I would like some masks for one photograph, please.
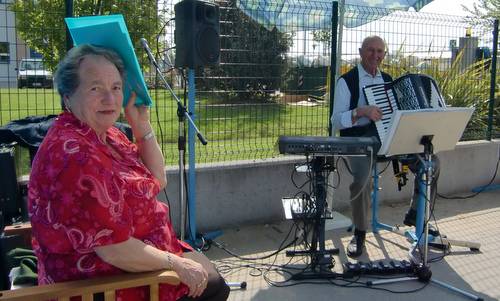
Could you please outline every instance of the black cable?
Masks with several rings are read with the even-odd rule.
[[[429,283],[429,282],[424,283],[421,287],[412,290],[398,291],[392,290],[385,288],[379,287],[375,287],[359,281],[355,280],[349,280],[344,278],[340,279],[324,279],[312,280],[296,282],[289,282],[292,280],[277,281],[273,281],[265,278],[266,282],[270,285],[277,287],[288,287],[302,285],[306,284],[319,285],[333,285],[338,287],[351,288],[361,288],[384,291],[395,294],[405,294],[414,293],[419,291],[425,288]],[[336,283],[339,281],[347,282],[346,284],[342,284]],[[389,277],[384,279],[390,279]],[[285,272],[289,273],[288,271]]]
[[[388,162],[386,166],[376,175],[379,176],[385,172],[391,163],[392,162]],[[377,162],[374,163],[377,164]]]
[[[440,198],[447,199],[467,199],[472,198],[478,195],[486,190],[486,188],[492,184],[496,177],[498,172],[500,160],[500,157],[497,161],[495,170],[494,174],[488,184],[482,187],[476,192],[466,196],[448,196],[437,193],[437,194]]]
[[[349,173],[349,174],[353,175],[353,171],[351,169],[349,164],[348,163],[346,158],[342,156],[343,157],[340,157],[346,168]]]
[[[278,254],[279,253],[294,244],[297,240],[297,238],[294,238],[291,242],[284,246],[282,246],[283,244],[286,240],[291,232],[293,228],[294,227],[291,227],[287,235],[280,245],[281,247],[279,248],[275,251],[267,255],[266,255],[259,257],[245,257],[237,254],[229,250],[217,241],[213,240],[210,242],[213,244],[230,255],[239,259],[244,260],[259,260],[266,259]]]
[[[159,130],[160,144],[162,147],[164,144],[164,137],[163,132],[162,125],[160,121],[159,110],[160,112],[158,101],[156,101],[155,104],[155,113],[157,126]],[[157,52],[156,55],[158,58],[159,54],[159,38],[164,29],[168,24],[171,21],[175,19],[176,18],[172,18],[164,24],[160,31],[156,36],[156,48]],[[169,218],[172,222],[172,218],[170,202],[167,192],[166,187],[164,187],[163,191],[165,195],[167,204],[169,208]],[[159,81],[158,80],[158,69],[157,71],[155,67],[155,82]]]
[[[183,223],[188,227],[181,230],[186,230],[190,235],[191,231],[190,224],[188,223],[189,209],[190,211],[189,204],[189,194],[187,181],[186,164],[185,156],[186,152],[186,133],[185,126],[183,129],[179,129],[179,131],[182,130],[184,139],[181,141],[184,145],[178,145],[179,152],[181,149],[184,151],[184,155],[182,157],[182,161],[183,171],[179,170],[179,174],[181,171],[184,179],[185,202],[185,210],[186,214],[185,214]],[[183,106],[186,107],[187,91],[187,87],[184,81],[183,100]],[[179,106],[177,110],[178,119],[184,118],[179,111]],[[182,206],[182,200],[179,200],[180,204]],[[196,237],[194,237],[193,243],[195,243]],[[184,76],[181,77],[185,80]],[[180,125],[180,119],[179,121],[179,127]],[[178,159],[181,160],[181,158]],[[182,212],[182,207],[181,209]]]
[[[294,175],[298,174],[297,170],[295,169],[300,165],[295,165],[292,171],[291,176],[291,181],[295,188],[300,189],[301,189],[310,181],[305,181],[305,182],[299,185],[295,182]],[[307,166],[308,169],[309,167],[309,165],[307,164],[304,165]],[[305,164],[301,164],[303,165]]]
[[[176,47],[170,47],[165,50],[162,52],[160,52],[159,45],[160,44],[159,40],[162,33],[166,27],[171,21],[175,20],[175,18],[171,18],[164,24],[156,36],[156,56],[161,58],[163,64],[166,64],[166,62],[163,58],[163,56],[160,57],[159,54],[162,53],[163,53],[168,56],[168,51],[175,48]],[[170,68],[170,69],[165,72],[168,72],[172,70],[176,68]]]
[[[430,205],[429,216],[424,222],[422,233],[419,233],[419,238],[416,243],[417,248],[418,247],[421,259],[422,262],[423,260],[423,253],[421,249],[421,246],[420,241],[423,237],[426,225],[430,222],[431,218],[433,219],[436,226],[436,230],[437,230],[439,234],[439,227],[436,219],[434,214],[435,204],[435,202],[436,204],[435,195],[433,200],[429,199],[426,194],[427,193],[423,193],[423,194],[425,198],[425,202],[428,202]],[[448,248],[443,249],[443,254],[434,258],[430,259],[427,260],[427,263],[437,262],[441,260],[446,256],[450,254],[449,249],[449,245]],[[444,244],[441,236],[439,236],[440,241],[443,246]],[[433,178],[433,183],[429,184],[431,185],[431,189],[435,182],[435,178]],[[420,195],[423,192],[419,192]]]
[[[164,187],[163,190],[166,200],[167,204],[169,211],[168,209],[169,215],[169,221],[172,222],[172,216],[171,211],[170,200],[169,200],[167,192],[166,187]]]
[[[423,261],[423,256],[420,242],[423,237],[426,226],[434,215],[435,201],[435,195],[433,200],[428,198],[427,193],[427,182],[421,179],[421,175],[419,170],[424,170],[418,166],[415,171],[412,170],[413,175],[416,180],[416,185],[425,185],[425,192],[421,191],[420,187],[415,187],[414,188],[414,192],[416,188],[418,189],[418,199],[423,195],[426,207],[429,202],[429,217],[424,221],[423,228],[421,233],[416,233],[416,224],[415,227],[415,233],[418,237],[416,244],[415,242],[415,247],[418,248],[420,256],[420,260]],[[435,185],[437,181],[435,177],[436,172],[433,168],[432,181],[430,184],[432,190],[432,186],[436,186],[436,190],[438,185]],[[419,201],[414,199],[413,199],[412,202]],[[437,224],[435,217],[434,220],[437,226]],[[431,199],[432,197],[432,191],[431,193]],[[425,174],[425,172],[422,173]]]
[[[331,167],[327,162],[324,168],[329,171],[326,176],[327,181],[325,182],[328,189],[329,188],[334,189],[334,190],[339,188],[341,184],[341,178],[340,169],[336,167],[339,166],[339,160],[344,158],[340,156],[338,156],[335,161],[334,165]],[[330,184],[328,180],[332,172],[335,176],[336,175],[337,182],[335,183]]]
[[[294,274],[296,276],[307,270],[309,266],[302,268],[298,268],[289,266],[262,263],[242,264],[238,264],[231,260],[224,259],[215,261],[217,263],[223,263],[216,266],[220,273],[225,275],[236,272],[235,269],[241,269],[248,268],[252,270],[248,274],[253,277],[258,277],[262,276],[269,285],[276,287],[287,287],[307,284],[332,285],[339,287],[352,288],[364,288],[384,291],[396,294],[402,294],[413,293],[421,290],[426,287],[428,283],[424,283],[424,285],[418,288],[411,290],[399,291],[391,290],[386,288],[370,286],[365,282],[358,280],[362,277],[360,275],[354,280],[343,278],[341,274],[337,274],[339,278],[331,279],[322,279],[303,281],[294,281],[291,279],[292,271],[297,270],[302,271]],[[285,280],[279,281],[271,280],[269,274],[274,273],[272,272],[282,275],[290,275]],[[399,278],[399,276],[389,277],[380,276],[380,277],[371,276],[366,278],[379,279],[388,279]]]
[[[435,258],[428,259],[428,263],[433,263],[438,262],[442,260],[448,255],[452,252],[450,250],[451,246],[449,243],[448,246],[442,249],[442,255],[434,257]],[[435,217],[433,213],[432,216],[432,217],[436,225],[436,229],[440,234],[439,229],[439,228]],[[439,235],[439,238],[441,245],[444,245],[441,235]]]
[[[237,265],[233,263],[225,261],[217,261],[224,264],[218,266],[218,270],[227,273],[233,272],[237,268],[247,268],[251,269],[249,273],[252,277],[262,276],[268,284],[277,287],[287,287],[305,284],[324,285],[334,285],[342,287],[360,287],[390,292],[395,294],[410,293],[418,291],[425,287],[427,283],[417,289],[404,291],[395,291],[384,288],[368,286],[366,283],[355,280],[340,279],[332,280],[304,281],[296,282],[292,280],[292,276],[299,276],[303,273],[311,269],[311,262],[307,263],[305,267],[297,268],[289,266],[292,258],[285,265],[276,265],[277,256],[279,252],[295,244],[294,251],[297,246],[298,237],[302,234],[302,243],[305,250],[310,250],[311,246],[308,240],[315,225],[307,217],[317,213],[315,203],[316,196],[315,175],[309,168],[305,175],[308,179],[304,184],[295,186],[300,189],[293,197],[301,199],[302,211],[304,218],[298,219],[294,219],[294,223],[287,234],[277,251],[262,257],[254,258],[242,257],[228,250],[215,241],[216,245],[229,254],[242,260],[252,260],[265,259],[274,256],[274,261],[270,264],[243,264]],[[292,229],[296,229],[295,234],[295,239],[283,247],[283,245],[292,231]],[[283,281],[277,281],[270,279],[273,272],[285,278]],[[309,193],[301,189],[309,183]],[[324,164],[321,168],[325,171],[329,164]],[[291,176],[292,180],[295,173],[295,168]],[[310,165],[309,157],[306,164]],[[310,257],[304,257],[305,261]],[[326,172],[327,177],[330,172]],[[335,261],[331,262],[334,266]]]

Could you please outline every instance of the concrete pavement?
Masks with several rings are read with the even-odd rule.
[[[248,259],[266,256],[266,259],[248,260],[238,259],[214,245],[206,252],[207,256],[215,262],[227,281],[232,282],[247,281],[247,290],[233,289],[230,296],[230,300],[238,301],[297,300],[385,300],[473,300],[433,282],[423,283],[415,280],[368,288],[365,282],[376,279],[366,277],[346,279],[314,280],[298,282],[285,281],[308,263],[309,257],[286,257],[284,252],[273,255],[286,238],[288,232],[292,229],[288,242],[296,235],[290,220],[273,224],[246,226],[226,230],[216,241],[233,253]],[[437,199],[434,213],[440,233],[451,239],[477,242],[482,244],[478,253],[466,248],[452,245],[449,254],[438,260],[444,254],[439,250],[431,249],[428,258],[432,261],[429,265],[432,272],[432,280],[437,280],[473,294],[485,300],[500,300],[500,225],[500,190],[482,193],[472,198],[461,200]],[[367,234],[366,253],[358,259],[363,261],[408,259],[408,252],[412,245],[405,237],[388,231],[381,231],[377,234],[371,233]],[[340,253],[334,256],[334,271],[342,274],[342,264],[349,260],[344,251],[351,237],[345,227],[325,232],[327,248],[339,247]],[[381,207],[379,220],[392,225],[401,223],[408,206],[407,201]],[[280,268],[287,262],[291,268],[285,269]],[[340,212],[349,217],[351,212]],[[400,277],[406,275],[396,275],[390,277]]]

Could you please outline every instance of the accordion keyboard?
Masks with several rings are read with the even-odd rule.
[[[379,107],[382,112],[382,117],[379,121],[375,122],[376,128],[383,145],[387,132],[389,131],[393,114],[397,109],[397,105],[396,98],[392,89],[389,84],[381,84],[379,85],[374,85],[366,87],[363,90],[365,94],[366,99],[369,105],[373,105]]]

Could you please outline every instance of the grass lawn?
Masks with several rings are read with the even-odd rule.
[[[244,159],[254,159],[274,157],[278,155],[276,144],[278,135],[326,135],[328,123],[328,106],[324,104],[315,106],[300,106],[271,102],[229,104],[219,103],[202,95],[196,102],[196,124],[209,143],[204,147],[198,140],[195,147],[197,162],[213,162]],[[55,90],[49,89],[0,89],[0,125],[4,125],[10,121],[36,115],[57,114],[61,112],[59,96]],[[157,135],[164,151],[167,165],[175,165],[178,161],[177,141],[179,124],[177,114],[177,105],[170,93],[164,90],[152,90],[151,94],[155,102],[151,112],[151,119]],[[20,171],[24,174],[29,169],[28,165],[29,159],[26,151],[22,151],[18,162],[26,162]]]

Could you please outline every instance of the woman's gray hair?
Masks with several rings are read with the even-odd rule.
[[[124,64],[120,56],[114,51],[110,49],[91,45],[89,44],[83,44],[69,50],[63,60],[58,64],[54,79],[58,92],[61,97],[61,102],[64,107],[64,96],[70,96],[75,92],[79,85],[80,81],[78,74],[80,65],[85,56],[90,55],[95,55],[102,56],[115,65],[119,72],[123,81],[125,78],[125,69]]]

